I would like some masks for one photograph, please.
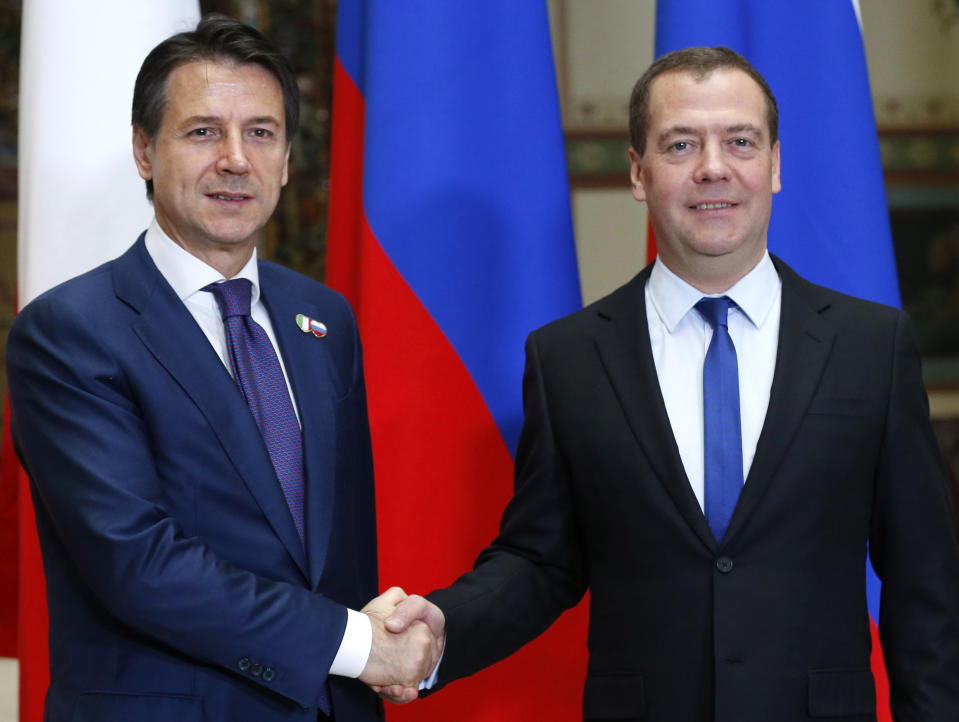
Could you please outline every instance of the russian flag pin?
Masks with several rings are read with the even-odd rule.
[[[327,327],[321,322],[311,318],[303,314],[297,314],[296,318],[296,322],[299,328],[305,333],[312,333],[316,338],[321,338],[327,335],[328,331]]]

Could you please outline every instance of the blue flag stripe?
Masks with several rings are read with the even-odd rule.
[[[367,4],[366,0],[344,0],[338,4],[337,13],[336,42],[336,55],[344,69],[359,89],[361,94],[365,92],[364,88],[366,48],[366,20]]]
[[[511,451],[515,451],[521,420],[519,396],[523,366],[523,342],[530,330],[577,308],[580,302],[562,133],[545,4],[495,0],[478,4],[377,2],[367,21],[368,56],[365,76],[366,116],[364,205],[371,227],[388,256],[449,339],[475,381]]]

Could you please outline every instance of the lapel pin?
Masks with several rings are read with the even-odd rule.
[[[316,338],[321,338],[327,335],[328,331],[327,327],[321,322],[311,318],[303,314],[297,314],[296,318],[296,322],[299,328],[305,333],[312,333]]]

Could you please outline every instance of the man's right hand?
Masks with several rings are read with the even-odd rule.
[[[397,587],[392,587],[378,597],[370,601],[361,611],[370,617],[373,629],[373,641],[369,659],[359,679],[369,685],[377,687],[388,687],[396,691],[403,690],[393,701],[406,702],[416,698],[419,682],[428,677],[439,659],[442,649],[442,641],[436,638],[425,621],[416,620],[404,625],[402,631],[387,631],[386,620],[391,617],[396,606],[407,598],[406,592]]]
[[[418,595],[411,595],[399,601],[386,623],[386,629],[395,634],[403,634],[417,625],[425,624],[439,644],[440,654],[445,646],[445,617],[442,611],[430,601]],[[417,698],[419,690],[397,685],[383,686],[374,684],[373,689],[385,699],[397,704],[404,704]],[[430,672],[435,668],[435,663]]]

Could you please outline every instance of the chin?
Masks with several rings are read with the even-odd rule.
[[[702,255],[717,256],[723,256],[732,254],[749,255],[760,252],[765,247],[763,242],[758,243],[754,240],[745,240],[741,238],[732,238],[725,236],[705,240],[695,244],[694,250]]]
[[[243,245],[255,239],[258,228],[246,225],[242,227],[217,227],[209,229],[208,236],[219,244],[227,246],[238,245]]]
[[[693,249],[696,254],[703,257],[718,258],[733,254],[741,250],[742,245],[732,242],[717,242],[713,243],[700,244]]]

